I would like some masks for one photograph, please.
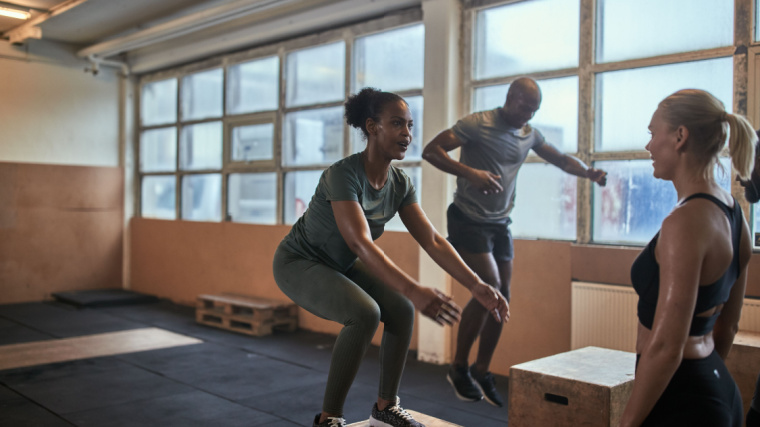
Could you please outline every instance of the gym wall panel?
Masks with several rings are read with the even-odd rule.
[[[218,223],[183,221],[169,221],[139,218],[133,218],[130,222],[131,290],[169,299],[183,305],[194,306],[197,295],[229,292],[286,301],[290,300],[277,288],[272,271],[272,261],[275,250],[282,239],[290,230],[290,226],[253,225],[226,222]],[[392,260],[413,277],[418,277],[418,246],[408,233],[386,232],[377,242]],[[299,308],[299,327],[319,332],[337,334],[342,327],[338,324],[317,317]],[[377,346],[380,342],[382,327],[378,329],[373,341]],[[416,348],[416,328],[412,341],[412,348]]]
[[[0,162],[0,304],[15,303],[49,299],[52,292],[94,289],[121,288],[123,224],[123,169],[114,167],[92,167]]]

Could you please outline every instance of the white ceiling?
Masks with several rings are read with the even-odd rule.
[[[29,22],[0,16],[0,33],[5,41],[13,34],[14,41],[22,31],[34,25],[40,29],[42,39],[72,45],[81,57],[88,57],[107,62],[117,61],[127,63],[133,72],[141,73],[196,60],[226,51],[238,50],[379,16],[398,10],[418,6],[422,0],[0,0],[0,6],[28,9],[33,14]],[[60,8],[73,5],[69,10]]]

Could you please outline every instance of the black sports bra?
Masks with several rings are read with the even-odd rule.
[[[709,316],[696,316],[696,315],[726,302],[732,287],[739,275],[740,269],[739,257],[740,251],[739,247],[743,225],[743,218],[741,209],[734,199],[734,208],[730,208],[720,200],[709,194],[703,193],[696,193],[686,198],[682,203],[685,203],[694,198],[703,198],[711,201],[717,205],[727,216],[731,226],[733,249],[733,256],[731,264],[723,275],[715,282],[709,285],[699,286],[696,304],[689,333],[690,336],[701,336],[711,332],[720,313],[717,312]],[[638,256],[632,265],[631,272],[631,280],[634,288],[639,297],[638,306],[638,318],[642,325],[651,330],[656,310],[659,287],[659,266],[656,260],[654,252],[659,234],[659,231]]]

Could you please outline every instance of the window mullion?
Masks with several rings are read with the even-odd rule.
[[[595,38],[595,0],[581,0],[580,5],[579,63],[578,74],[579,87],[578,100],[578,158],[593,168],[591,156],[593,151],[594,131],[594,75],[593,71]],[[585,244],[591,242],[592,208],[591,209],[593,189],[590,181],[585,179],[577,179],[577,242]]]

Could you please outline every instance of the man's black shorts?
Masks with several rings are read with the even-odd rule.
[[[514,255],[513,241],[509,225],[511,221],[508,217],[505,223],[482,223],[471,220],[457,207],[452,202],[447,211],[448,240],[456,249],[471,253],[492,253],[496,261],[504,262],[512,260]]]

